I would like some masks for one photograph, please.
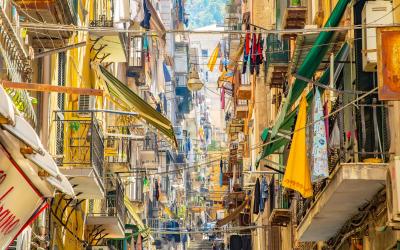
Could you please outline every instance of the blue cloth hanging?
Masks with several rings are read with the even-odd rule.
[[[144,14],[144,19],[140,22],[140,26],[144,28],[145,29],[150,29],[150,25],[151,13],[147,5],[147,0],[143,0]]]
[[[172,80],[172,79],[166,64],[164,62],[163,65],[163,70],[164,74],[165,82],[171,82]]]
[[[263,212],[265,207],[265,204],[268,198],[268,184],[265,177],[262,177],[262,179],[260,187],[261,194],[260,203],[260,211]]]

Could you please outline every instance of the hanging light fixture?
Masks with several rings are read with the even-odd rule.
[[[191,69],[189,76],[189,81],[188,79],[187,85],[188,89],[192,91],[199,91],[204,85],[202,81],[200,79],[199,74],[195,68],[196,67],[192,66]]]

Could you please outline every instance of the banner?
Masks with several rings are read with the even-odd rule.
[[[43,209],[43,199],[39,192],[29,183],[28,178],[25,176],[20,168],[4,148],[0,144],[0,249],[6,249],[9,244],[21,233],[24,228],[28,226]]]

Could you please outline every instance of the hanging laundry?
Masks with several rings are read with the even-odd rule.
[[[331,135],[330,134],[330,139],[329,146],[332,148],[340,148],[340,132],[337,119],[334,122],[334,123]]]
[[[220,163],[220,168],[219,183],[220,187],[224,186],[223,185],[223,162],[221,158]]]
[[[154,197],[155,197],[157,201],[159,201],[160,193],[159,188],[159,184],[157,179],[155,180],[154,189],[155,187],[154,193]]]
[[[164,78],[165,82],[171,82],[172,80],[170,73],[166,64],[164,63],[163,62],[163,66]]]
[[[252,74],[256,73],[256,75],[259,75],[260,70],[260,66],[263,62],[263,57],[262,53],[263,49],[263,43],[262,36],[260,33],[256,39],[256,34],[253,34],[252,49],[251,63],[250,72]]]
[[[266,179],[263,175],[260,188],[261,194],[260,211],[263,212],[264,210],[265,204],[268,199],[268,184]]]
[[[134,22],[138,22],[139,23],[143,21],[144,17],[144,11],[143,0],[130,0],[130,10],[131,18]]]
[[[221,101],[220,99],[221,103],[221,109],[225,109],[225,89],[223,86],[221,89],[221,96],[220,94]]]
[[[250,55],[249,57],[250,51],[251,36],[250,33],[246,33],[244,45],[243,61],[242,74],[244,74],[246,73],[247,65],[248,64],[250,60]],[[251,30],[250,29],[249,25],[248,27],[247,25],[247,31]]]
[[[214,69],[219,53],[220,47],[220,43],[218,43],[211,55],[210,57],[207,65],[209,70],[212,72]]]
[[[144,28],[145,29],[150,29],[150,25],[151,13],[147,5],[147,0],[143,0],[143,4],[144,16],[143,20],[140,22],[140,26]]]
[[[329,112],[328,108],[328,104],[327,100],[324,104],[323,108],[324,114],[324,118],[325,116],[324,121],[325,125],[326,139],[328,143],[329,141],[329,116],[328,118]]]
[[[149,182],[147,178],[148,177],[144,177],[143,182],[143,193],[149,192]]]
[[[328,163],[328,158],[327,145],[325,124],[321,99],[320,92],[317,87],[315,91],[314,102],[314,108],[313,119],[314,123],[313,128],[313,141],[312,156],[313,162],[312,181],[315,182],[328,177],[329,176]]]
[[[311,181],[310,170],[307,157],[306,148],[306,133],[305,129],[307,118],[307,101],[304,94],[300,102],[299,110],[296,123],[290,150],[288,160],[283,179],[282,184],[284,187],[298,191],[304,198],[312,197],[313,193]]]
[[[256,183],[254,189],[254,197],[253,212],[254,214],[258,214],[260,210],[260,183],[258,178],[257,177]]]

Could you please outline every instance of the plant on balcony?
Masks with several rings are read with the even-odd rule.
[[[73,132],[77,132],[78,131],[80,127],[80,123],[77,121],[73,121],[69,123],[70,128]]]

